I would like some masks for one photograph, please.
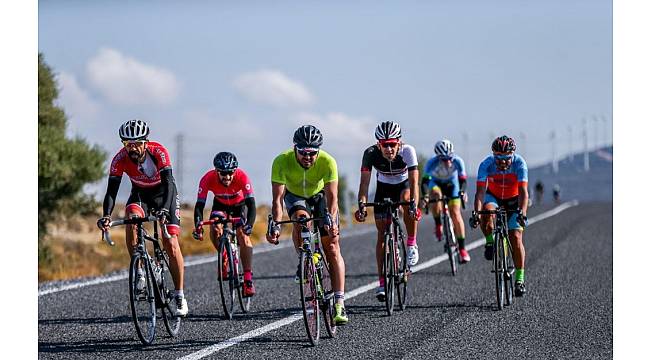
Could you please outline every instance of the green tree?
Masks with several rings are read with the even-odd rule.
[[[67,120],[64,110],[55,104],[58,94],[58,88],[51,69],[44,61],[43,55],[39,52],[38,87],[38,204],[39,261],[46,255],[47,251],[42,242],[43,235],[47,233],[47,224],[63,215],[69,215],[85,211],[92,211],[97,205],[90,195],[83,194],[82,189],[85,184],[99,180],[104,172],[104,163],[106,159],[106,153],[96,145],[91,147],[85,140],[79,137],[70,139],[65,136]]]

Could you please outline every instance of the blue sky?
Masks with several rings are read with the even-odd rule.
[[[212,2],[40,1],[38,12],[38,49],[56,71],[61,89],[60,103],[69,115],[69,131],[103,147],[111,156],[119,149],[118,126],[134,116],[148,121],[152,129],[152,138],[166,144],[177,162],[175,136],[184,134],[183,198],[192,202],[199,178],[211,167],[211,159],[217,151],[233,151],[253,180],[259,202],[270,202],[270,165],[274,156],[290,146],[294,128],[308,122],[320,127],[325,137],[324,149],[336,156],[341,174],[347,175],[356,193],[361,154],[374,141],[373,130],[379,121],[394,120],[403,125],[404,141],[415,146],[419,153],[432,155],[434,141],[444,137],[451,139],[473,174],[488,150],[492,137],[505,133],[515,138],[524,157],[533,166],[550,160],[553,149],[550,132],[557,131],[557,156],[582,148],[583,119],[587,119],[590,147],[612,141],[612,5],[610,1],[481,1],[337,2],[287,1],[263,2]],[[103,197],[106,180],[87,189]],[[125,180],[122,189],[131,187]]]

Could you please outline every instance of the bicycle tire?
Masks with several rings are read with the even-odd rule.
[[[457,246],[453,232],[453,226],[450,217],[446,214],[444,214],[443,224],[444,224],[443,230],[445,238],[446,250],[450,264],[453,277],[457,274],[458,270],[458,253]]]
[[[240,249],[237,249],[237,257],[235,262],[237,263],[236,269],[237,275],[237,291],[240,308],[244,314],[245,313],[249,312],[250,308],[251,297],[243,297],[243,291],[244,275],[243,267],[240,256]]]
[[[156,323],[156,306],[154,288],[153,284],[154,280],[152,271],[148,259],[138,251],[132,255],[129,270],[129,294],[132,317],[139,340],[145,345],[151,345],[155,339]],[[142,291],[137,289],[137,271],[142,263],[145,277],[145,287]]]
[[[514,290],[514,265],[512,257],[512,251],[509,240],[508,240],[504,246],[508,246],[507,247],[506,255],[504,259],[504,269],[506,270],[505,277],[506,284],[505,285],[506,294],[505,305],[512,305],[514,302],[514,296],[513,298]]]
[[[301,251],[299,267],[299,280],[301,300],[301,306],[303,314],[303,318],[305,327],[309,341],[314,346],[318,345],[320,337],[320,318],[319,303],[316,285],[315,269],[312,256],[308,251]]]
[[[390,224],[384,236],[384,254],[383,269],[385,297],[385,304],[388,317],[392,315],[394,308],[394,282],[395,268],[393,250],[392,230]]]
[[[161,274],[161,285],[158,292],[161,299],[166,297],[166,300],[161,308],[162,316],[165,327],[171,338],[176,337],[179,333],[182,317],[174,315],[173,306],[176,306],[173,291],[174,286],[170,270],[169,269],[169,263],[168,256],[164,251],[161,259],[159,259],[162,267]]]
[[[408,265],[406,247],[403,233],[400,226],[394,226],[394,236],[397,246],[395,247],[397,250],[394,257],[398,267],[398,272],[396,275],[395,281],[397,285],[398,304],[401,311],[405,310],[407,303],[407,297],[408,277],[410,269]]]
[[[497,233],[497,236],[495,237],[494,252],[494,262],[493,260],[495,278],[497,305],[498,310],[502,310],[504,306],[505,290],[504,277],[503,260],[504,254],[503,245],[502,234]]]
[[[233,272],[233,261],[230,247],[230,243],[228,239],[222,237],[219,244],[218,256],[218,277],[220,296],[225,319],[232,320],[234,311],[236,293],[234,285]],[[227,276],[225,279],[222,275],[222,270],[225,262],[223,261],[227,261]],[[224,260],[224,251],[226,255]]]
[[[337,333],[337,327],[334,321],[335,312],[334,305],[335,301],[331,281],[329,265],[322,251],[319,251],[321,255],[320,258],[320,266],[317,266],[317,276],[319,277],[319,281],[321,285],[321,289],[319,296],[321,300],[320,306],[323,318],[323,322],[328,335],[330,338],[334,338]]]

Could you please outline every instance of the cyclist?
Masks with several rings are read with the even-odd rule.
[[[212,210],[210,214],[210,220],[219,217],[224,218],[228,216],[242,218],[241,226],[237,226],[236,235],[241,251],[241,258],[244,270],[243,297],[250,297],[256,294],[252,278],[252,256],[253,250],[250,238],[256,215],[256,208],[253,188],[248,176],[242,169],[238,168],[238,162],[236,156],[229,152],[219,152],[213,159],[214,169],[207,172],[200,180],[197,198],[194,210],[195,229],[192,236],[199,240],[199,234],[202,230],[199,224],[203,219],[203,212],[209,191],[214,195]],[[210,235],[214,248],[218,250],[219,240],[223,233],[223,223],[211,228]],[[227,276],[227,263],[223,262],[226,269],[222,269],[222,277]],[[226,259],[228,255],[222,254]]]
[[[419,196],[417,187],[419,175],[416,151],[413,146],[401,142],[402,133],[399,124],[392,121],[384,121],[376,127],[375,132],[376,143],[367,148],[364,152],[361,167],[361,175],[358,196],[359,208],[355,213],[356,221],[364,222],[367,214],[363,205],[367,201],[369,185],[373,166],[377,172],[376,190],[374,197],[375,203],[389,197],[392,201],[409,201],[411,205],[403,207],[407,236],[407,258],[410,266],[416,265],[418,261],[418,249],[416,240],[417,222],[421,216],[420,210],[416,206]],[[379,301],[385,301],[384,279],[382,275],[383,259],[383,235],[385,228],[384,209],[375,206],[374,214],[377,231],[376,254],[376,259],[379,278],[379,285],[374,293]]]
[[[126,205],[125,214],[126,218],[136,217],[145,217],[149,209],[156,209],[155,215],[165,223],[171,238],[162,238],[163,245],[170,258],[170,268],[175,288],[175,299],[176,303],[175,316],[185,316],[188,312],[188,306],[183,292],[184,278],[184,262],[178,240],[180,232],[180,200],[172,173],[172,166],[170,157],[166,148],[158,142],[148,140],[150,129],[144,121],[137,119],[126,121],[119,129],[119,134],[124,147],[114,156],[110,168],[107,190],[103,204],[103,215],[97,222],[98,227],[103,230],[108,230],[112,213],[122,177],[124,173],[128,175],[132,184],[131,192]],[[137,238],[134,225],[126,225],[126,245],[131,256],[137,245]],[[147,285],[142,268],[137,275],[137,287],[142,290]]]
[[[492,260],[494,239],[492,234],[493,228],[493,215],[482,216],[478,219],[475,211],[484,210],[494,210],[499,206],[503,206],[512,211],[508,219],[508,238],[513,247],[513,258],[515,265],[515,296],[519,297],[525,295],[524,276],[525,250],[523,240],[523,231],[527,224],[528,192],[527,188],[528,176],[528,170],[525,160],[519,155],[514,153],[516,146],[515,141],[509,137],[504,135],[495,139],[492,144],[493,155],[482,161],[479,167],[477,179],[477,189],[474,202],[474,211],[470,220],[470,225],[475,229],[480,222],[482,232],[486,237],[486,242],[484,255],[487,260]]]
[[[319,129],[311,125],[303,125],[296,130],[293,137],[294,146],[278,155],[273,161],[271,178],[273,199],[272,208],[272,220],[276,222],[282,219],[282,202],[283,198],[290,217],[294,219],[303,216],[325,217],[324,221],[319,221],[319,230],[324,251],[331,268],[331,277],[335,300],[335,315],[334,320],[337,325],[344,325],[348,323],[344,302],[345,270],[344,260],[341,254],[339,242],[338,200],[337,196],[338,188],[338,174],[336,161],[332,156],[320,148],[323,142],[323,137]],[[277,244],[281,226],[271,223],[271,232],[266,235],[267,241]],[[296,251],[299,252],[302,245],[299,226],[294,225],[292,237]],[[296,276],[297,281],[301,280]]]
[[[553,187],[553,198],[556,204],[559,204],[560,202],[560,185],[556,183]]]
[[[453,143],[445,138],[435,143],[434,150],[436,155],[427,161],[423,170],[424,174],[421,185],[421,188],[424,199],[422,206],[424,206],[431,196],[435,200],[440,199],[443,194],[450,199],[449,204],[449,210],[459,248],[459,252],[461,263],[465,263],[471,260],[469,255],[465,247],[465,230],[461,212],[461,198],[467,203],[467,196],[465,192],[467,183],[467,176],[463,159],[454,153]],[[442,204],[438,202],[430,205],[432,210],[435,223],[435,235],[440,242],[442,238],[442,226],[440,216],[442,209]]]

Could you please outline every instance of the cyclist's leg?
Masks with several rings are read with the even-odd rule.
[[[508,224],[508,234],[509,240],[513,249],[513,261],[515,265],[515,281],[524,283],[525,254],[525,250],[523,240],[523,229],[516,220],[517,214],[514,213],[509,215]],[[516,208],[516,205],[515,205],[510,208]]]
[[[432,214],[435,224],[434,231],[435,229],[435,234],[438,240],[440,240],[442,235],[442,225],[441,221],[442,203],[438,202],[430,204]],[[440,186],[436,183],[431,189],[430,196],[432,200],[439,200],[442,196],[442,192]]]
[[[480,215],[480,227],[482,231],[486,238],[486,243],[491,243],[495,240],[492,237],[492,233],[494,229],[494,221],[495,215]],[[486,193],[484,199],[483,207],[482,210],[495,210],[498,206],[498,202],[496,198],[489,193]]]
[[[250,236],[245,234],[241,226],[236,229],[236,235],[240,249],[240,255],[244,272],[244,280],[247,281],[252,280],[252,268],[253,246],[251,241]],[[246,219],[247,209],[245,205],[241,205],[233,208],[232,212],[236,215],[233,216],[239,216],[245,223]]]
[[[321,247],[324,251],[330,267],[331,280],[336,302],[342,305],[344,300],[345,276],[345,264],[340,249],[340,235],[330,236],[329,232],[324,229],[322,222],[319,222],[319,230],[321,237]],[[327,211],[327,203],[323,191],[310,199],[309,202],[313,209],[314,217],[321,217],[325,215]],[[339,221],[338,216],[332,220],[338,225]]]
[[[406,226],[407,237],[406,242],[406,247],[408,262],[410,266],[416,265],[419,260],[417,241],[417,229],[418,221],[411,215],[407,206],[402,206],[404,222]],[[406,181],[400,184],[403,187],[398,198],[403,201],[411,201],[411,193],[409,183],[410,182]]]
[[[310,217],[311,211],[307,203],[307,199],[297,196],[288,191],[285,191],[284,200],[286,209],[288,209],[288,214],[291,219],[295,219],[301,216],[305,216]],[[302,246],[302,241],[300,233],[302,228],[297,224],[293,224],[292,238],[296,252],[299,253],[299,250]]]
[[[127,201],[125,212],[125,217],[130,218],[134,216],[140,217],[144,217],[147,212],[148,208],[146,202],[142,201],[143,194],[141,194],[137,189],[133,189]],[[132,256],[135,248],[137,246],[137,242],[136,225],[125,225],[126,230],[125,243],[130,256]]]
[[[449,182],[445,190],[445,194],[450,200],[448,206],[451,218],[453,223],[454,229],[454,233],[460,249],[465,249],[465,230],[461,212],[460,186],[456,177],[453,181]]]
[[[180,234],[180,200],[175,187],[173,187],[172,200],[166,226],[171,238],[167,239],[161,235],[163,246],[170,259],[170,269],[177,294],[181,295],[184,287],[184,261],[177,236]],[[154,202],[153,206],[158,209],[162,207],[163,197],[162,190],[154,199]]]

